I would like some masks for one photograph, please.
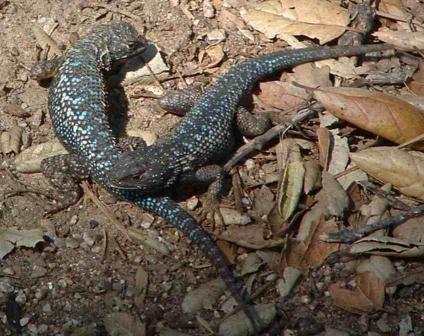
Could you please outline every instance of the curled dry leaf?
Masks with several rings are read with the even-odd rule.
[[[18,126],[14,126],[7,131],[1,133],[0,140],[0,153],[7,154],[13,153],[15,154],[19,153],[23,142],[24,129],[22,127]]]
[[[301,273],[298,269],[291,267],[286,267],[284,270],[282,279],[279,279],[277,285],[277,289],[280,295],[280,296],[285,297],[289,295],[295,285],[297,281],[301,275]]]
[[[217,66],[217,65],[221,63],[225,56],[225,54],[223,48],[223,44],[215,44],[217,45],[212,45],[208,46],[205,50],[206,54],[210,57],[210,62],[205,66],[208,68],[213,68]]]
[[[36,173],[41,171],[41,161],[45,158],[62,154],[66,154],[68,153],[61,143],[56,140],[32,146],[23,151],[18,155],[16,157],[14,161],[15,170],[21,173]]]
[[[290,148],[288,159],[283,171],[283,175],[279,186],[278,199],[279,211],[281,216],[284,221],[288,220],[295,210],[302,193],[305,170],[302,159],[299,146],[294,143]]]
[[[128,228],[128,235],[132,238],[139,241],[140,242],[144,245],[148,247],[152,248],[163,255],[169,255],[170,251],[168,247],[168,246],[161,242],[157,239],[141,233],[134,229],[130,228],[129,230]]]
[[[346,192],[337,180],[330,174],[323,170],[322,175],[322,181],[323,189],[325,193],[327,199],[327,203],[328,209],[331,215],[338,217],[342,217],[344,213],[347,209],[349,205],[350,201],[349,197]]]
[[[127,313],[120,312],[116,312],[107,315],[104,319],[104,325],[107,331],[110,336],[145,336],[146,334],[145,325],[136,318]]]
[[[247,257],[243,262],[240,273],[242,276],[256,272],[257,272],[263,263],[263,262],[256,253],[250,253]]]
[[[254,331],[251,325],[250,321],[244,313],[241,311],[236,314],[226,319],[220,324],[219,329],[219,335],[224,336],[247,336],[254,335]],[[274,319],[277,312],[276,308],[274,304],[263,304],[257,305],[255,307],[263,324],[267,325],[271,323]]]
[[[11,115],[18,117],[23,118],[31,116],[31,113],[20,106],[16,104],[5,104],[7,105],[3,106],[1,110],[5,113]]]
[[[196,313],[202,309],[210,309],[224,292],[226,288],[226,286],[222,279],[219,278],[204,284],[203,284],[198,288],[186,294],[183,300],[182,305],[182,310],[186,313]]]
[[[317,161],[314,160],[304,161],[305,174],[304,183],[304,193],[307,194],[317,189],[321,186],[321,172],[320,167]]]
[[[397,275],[397,272],[390,259],[386,257],[382,256],[376,256],[372,255],[367,259],[364,260],[357,266],[356,270],[358,273],[371,272],[378,277],[385,283],[386,283]]]
[[[380,40],[387,43],[391,44],[398,48],[405,49],[413,49],[424,50],[424,32],[397,31],[389,30],[380,30],[372,34]]]
[[[406,195],[414,197],[424,201],[424,153],[413,151],[407,152],[396,148],[388,147],[373,147],[357,153],[351,153],[351,157],[354,163],[368,174],[385,183],[390,183],[401,192]]]
[[[337,117],[347,121],[358,127],[389,140],[399,144],[406,142],[424,133],[424,115],[421,110],[401,99],[390,95],[354,88],[322,88],[324,89],[314,90],[314,97],[331,113]]]
[[[365,272],[358,275],[357,280],[357,287],[352,290],[344,288],[341,288],[339,284],[334,284],[329,287],[330,293],[335,305],[348,311],[354,313],[359,314],[375,312],[383,307],[385,290],[384,283],[381,279],[370,272]]]
[[[367,237],[359,240],[352,244],[349,249],[349,253],[354,254],[369,254],[385,256],[404,257],[409,257],[413,258],[420,257],[424,255],[424,242],[416,242],[404,240],[399,239],[385,236],[379,237]]]
[[[306,270],[310,268],[315,268],[320,266],[330,254],[338,250],[340,244],[336,243],[328,243],[320,241],[320,236],[332,232],[336,232],[338,229],[337,223],[333,220],[325,221],[322,219],[312,223],[308,235],[304,241],[291,241],[286,252],[285,258],[282,262],[282,266],[290,266],[302,270]]]
[[[318,0],[291,0],[282,2],[274,0],[270,0],[260,4],[254,9],[250,9],[246,11],[241,11],[242,18],[255,29],[265,34],[267,38],[273,38],[278,37],[283,39],[286,34],[298,36],[301,35],[318,39],[322,45],[336,38],[344,32],[349,22],[349,16],[347,11],[333,2],[325,2]]]
[[[139,266],[136,273],[135,280],[135,288],[134,303],[136,307],[140,310],[142,310],[144,306],[144,302],[146,294],[147,294],[148,278],[148,274],[144,269],[143,267]]]
[[[283,110],[289,110],[294,108],[305,102],[309,96],[305,89],[299,87],[292,84],[288,82],[274,81],[267,82],[261,82],[259,85],[260,90],[257,96],[259,100],[263,103],[265,107],[270,109],[275,108]]]
[[[37,243],[44,241],[43,237],[43,233],[41,229],[25,230],[19,230],[12,228],[8,228],[4,229],[0,229],[0,260],[5,256],[12,251],[14,247],[27,247],[34,248]]]

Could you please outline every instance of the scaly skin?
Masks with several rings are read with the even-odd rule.
[[[233,273],[232,268],[208,234],[199,226],[195,220],[176,203],[167,197],[151,197],[137,190],[118,189],[111,186],[108,177],[111,168],[115,163],[119,164],[121,153],[112,134],[106,113],[105,92],[102,69],[108,69],[111,64],[138,53],[145,47],[146,43],[144,39],[140,37],[134,28],[128,24],[122,22],[96,27],[85,37],[80,40],[69,50],[52,83],[49,94],[49,110],[56,135],[62,142],[71,154],[71,159],[78,163],[79,174],[82,174],[81,167],[85,168],[89,176],[104,188],[117,197],[127,200],[163,218],[169,223],[184,232],[202,251],[211,261],[216,268],[239,303],[244,304],[250,300],[243,283]],[[252,306],[246,305],[245,311],[258,331],[260,320]],[[57,162],[66,162],[61,158]]]
[[[255,83],[264,78],[284,69],[308,62],[337,57],[364,54],[369,52],[386,50],[394,48],[386,44],[373,45],[321,47],[279,51],[243,61],[232,68],[212,85],[200,98],[194,106],[186,115],[176,130],[168,137],[148,147],[140,148],[132,152],[127,152],[123,154],[118,164],[110,170],[109,177],[112,184],[117,187],[137,189],[147,194],[156,192],[172,186],[178,181],[183,180],[185,175],[194,175],[200,168],[223,159],[232,151],[235,134],[235,117],[238,105],[242,97],[248,94]]]

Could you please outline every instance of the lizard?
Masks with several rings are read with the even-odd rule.
[[[172,187],[177,183],[197,181],[211,183],[212,196],[216,197],[221,188],[223,176],[223,170],[217,163],[227,157],[231,152],[234,146],[235,132],[238,125],[243,124],[242,115],[238,114],[240,100],[249,93],[257,82],[277,72],[303,63],[344,56],[351,56],[392,49],[390,44],[370,44],[354,46],[313,47],[290,50],[281,50],[244,60],[233,67],[213,84],[198,98],[189,93],[185,95],[189,102],[180,97],[171,97],[170,103],[165,101],[165,106],[172,105],[176,102],[183,103],[183,110],[189,109],[176,129],[167,137],[148,147],[142,146],[135,150],[126,152],[122,155],[118,163],[110,169],[108,176],[111,184],[118,188],[129,188],[136,189],[146,194],[153,194]],[[250,123],[244,123],[243,128]]]
[[[250,302],[250,298],[242,279],[236,275],[232,267],[210,236],[197,222],[192,216],[166,195],[157,196],[147,195],[141,191],[113,187],[110,183],[108,175],[112,166],[119,161],[122,154],[108,122],[104,76],[112,65],[140,53],[146,46],[147,42],[130,23],[117,22],[106,25],[100,25],[95,27],[69,49],[59,67],[50,87],[48,97],[48,108],[55,134],[70,153],[43,159],[42,166],[43,171],[53,185],[71,192],[77,198],[76,185],[79,179],[89,177],[102,187],[115,196],[133,203],[145,210],[161,217],[167,222],[183,232],[212,262],[235,298],[242,306],[256,333],[263,326],[254,307]]]

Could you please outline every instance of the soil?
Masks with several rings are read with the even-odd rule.
[[[106,207],[126,228],[132,227],[167,244],[171,251],[167,257],[133,239],[129,240],[116,227],[110,219],[86,194],[77,204],[55,214],[44,217],[45,210],[51,203],[43,196],[27,193],[9,198],[0,204],[0,218],[1,228],[15,227],[22,230],[40,228],[47,232],[53,232],[54,240],[47,234],[46,241],[35,248],[17,248],[0,262],[0,335],[96,335],[107,335],[103,325],[103,318],[114,311],[126,312],[146,323],[147,335],[156,335],[162,327],[167,327],[192,335],[208,335],[195,316],[182,313],[181,304],[187,292],[216,277],[215,270],[193,244],[184,236],[158,218],[154,218],[135,206],[115,199],[93,184],[87,185]],[[206,34],[219,26],[216,16],[207,19],[203,14],[201,0],[190,1],[189,6],[194,19],[188,17],[171,1],[163,0],[147,1],[131,0],[107,2],[39,0],[0,1],[0,131],[5,131],[17,125],[23,127],[31,140],[29,144],[39,144],[53,139],[54,135],[47,108],[48,89],[29,78],[29,69],[38,61],[36,43],[32,28],[36,25],[42,26],[50,22],[59,23],[51,36],[64,48],[69,47],[71,32],[83,35],[94,25],[122,19],[130,22],[149,39],[160,47],[164,59],[174,74],[185,73],[197,64],[199,51],[208,47]],[[281,299],[274,285],[269,287],[257,301],[264,303],[278,303],[281,335],[313,335],[332,328],[354,335],[398,335],[400,321],[410,317],[413,325],[410,335],[424,335],[424,317],[422,313],[424,293],[422,286],[415,284],[387,297],[383,310],[372,314],[355,315],[336,307],[329,296],[328,287],[333,281],[342,279],[347,285],[352,275],[345,263],[341,261],[319,268],[305,275],[288,299]],[[180,118],[161,111],[153,98],[132,98],[139,89],[137,83],[123,86],[129,103],[128,112],[129,126],[133,129],[148,130],[160,137],[169,132]],[[226,58],[213,75],[207,73],[187,78],[188,83],[207,84],[241,57],[254,55],[278,48],[282,42],[253,42],[226,28],[225,50]],[[141,266],[148,274],[149,279],[146,299],[141,307],[134,304],[136,287],[135,274]],[[48,190],[49,186],[42,174],[18,174],[19,181],[41,190]],[[9,171],[2,169],[0,173],[0,194],[15,190],[21,186]],[[4,113],[2,109],[7,104],[16,104],[29,113],[29,117],[23,118]],[[269,268],[263,266],[255,277],[255,289],[265,284],[270,273]],[[217,305],[214,310],[201,311],[201,317],[208,321],[224,314]],[[404,270],[414,270],[420,262],[400,261],[398,266]],[[163,82],[165,89],[181,86],[181,81],[177,79]],[[109,9],[107,5],[116,6],[133,14],[131,18]],[[232,247],[236,256],[245,256],[250,250]],[[3,155],[4,163],[13,161],[13,154]],[[387,325],[389,331],[383,332],[376,322]],[[245,1],[230,1],[238,9]],[[12,318],[16,318],[21,327],[13,326]],[[212,231],[210,220],[204,225]],[[188,203],[185,198],[181,203],[186,208]],[[198,196],[202,201],[204,196],[201,192]],[[231,203],[231,194],[225,201]]]

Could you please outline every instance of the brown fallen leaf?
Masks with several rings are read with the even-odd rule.
[[[419,96],[424,96],[424,64],[422,61],[419,66],[419,70],[412,75],[412,80],[408,81],[408,88],[414,93]],[[412,104],[414,103],[409,100],[405,100]],[[405,98],[403,96],[402,98],[403,100]]]
[[[202,285],[186,294],[183,300],[182,305],[182,310],[186,313],[196,313],[202,309],[211,309],[214,304],[216,303],[220,296],[225,292],[226,286],[223,280],[220,278],[208,282]]]
[[[119,312],[116,312],[109,314],[103,319],[105,328],[109,335],[114,336],[145,336],[146,334],[145,325],[136,318],[127,313]]]
[[[370,272],[365,272],[358,275],[357,280],[357,287],[352,290],[344,288],[341,288],[339,283],[334,284],[329,287],[329,290],[332,298],[335,305],[348,311],[354,313],[359,314],[375,312],[383,307],[384,301],[384,282],[372,273]]]
[[[377,92],[369,92],[368,90],[353,88],[325,88],[314,90],[314,97],[321,102],[328,111],[337,117],[347,121],[360,128],[399,144],[406,142],[424,133],[424,115],[418,108],[397,97]],[[424,148],[424,144],[420,145]]]
[[[349,16],[346,10],[334,3],[317,0],[290,0],[282,2],[274,0],[270,0],[260,4],[255,9],[241,10],[241,17],[250,25],[255,29],[265,34],[267,38],[275,38],[276,36],[284,39],[285,34],[288,34],[297,36],[302,35],[318,39],[322,45],[336,38],[344,32],[349,22]]]
[[[274,240],[270,239],[268,240],[264,239],[264,226],[260,224],[252,224],[242,227],[234,225],[229,227],[223,232],[219,238],[236,244],[247,248],[254,249],[260,249],[276,247],[281,245],[284,243],[284,239]]]
[[[236,314],[226,319],[220,324],[219,329],[219,335],[232,336],[250,336],[255,334],[250,321],[244,313],[241,311]],[[263,324],[266,325],[270,324],[274,319],[277,313],[276,308],[274,304],[262,304],[254,306]]]
[[[135,280],[135,288],[134,303],[136,307],[140,310],[143,310],[144,306],[144,303],[147,292],[148,280],[148,274],[144,269],[143,267],[139,266],[136,273]]]
[[[305,170],[299,146],[297,144],[293,144],[290,148],[287,160],[279,186],[278,195],[278,203],[280,215],[284,221],[288,220],[295,210],[302,193]]]
[[[307,194],[317,189],[321,186],[321,172],[320,167],[317,161],[315,160],[304,161],[305,174],[304,183],[304,193]]]
[[[326,196],[328,209],[331,215],[338,217],[343,217],[344,213],[347,209],[349,207],[350,201],[349,197],[338,181],[334,177],[334,176],[330,174],[323,170],[322,175],[322,186]]]
[[[287,82],[275,81],[271,81],[267,82],[261,82],[259,85],[260,90],[256,97],[260,100],[264,107],[270,109],[275,108],[283,110],[289,110],[294,108],[305,102],[308,98],[309,94],[305,90]]]
[[[306,270],[310,268],[315,268],[320,266],[330,254],[338,250],[340,244],[336,243],[325,243],[320,240],[320,235],[338,231],[338,226],[334,220],[325,221],[322,219],[319,221],[312,223],[307,239],[303,241],[296,241],[294,240],[289,243],[286,253],[282,262],[281,267],[290,266],[302,270]]]
[[[400,149],[389,147],[373,147],[350,155],[354,163],[360,168],[373,177],[385,183],[390,183],[401,192],[406,195],[414,197],[424,201],[424,153],[413,151],[407,152]]]
[[[424,32],[398,31],[389,30],[385,29],[386,30],[380,30],[372,34],[382,41],[393,45],[396,47],[403,49],[416,49],[420,50],[424,49]]]
[[[361,255],[362,254],[369,254],[385,256],[403,257],[416,258],[424,256],[424,243],[411,241],[384,236],[380,237],[367,237],[359,240],[352,244],[349,248],[349,253]]]
[[[225,56],[222,43],[218,43],[220,44],[211,45],[207,47],[204,51],[209,57],[210,61],[207,65],[203,65],[207,68],[213,68],[217,66],[217,65],[221,63]],[[199,60],[200,60],[204,57],[201,55],[199,55]]]

